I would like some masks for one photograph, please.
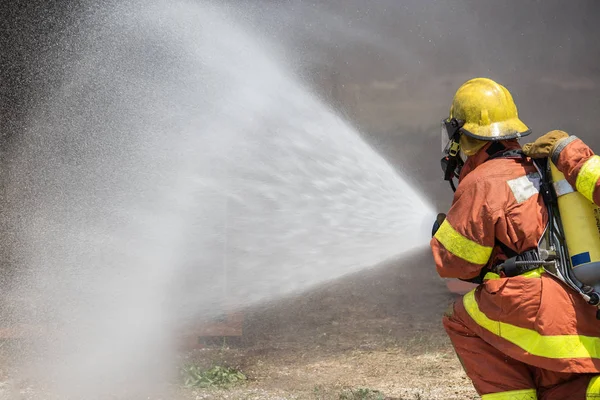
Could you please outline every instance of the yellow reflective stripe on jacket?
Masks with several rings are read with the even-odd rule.
[[[545,269],[543,267],[539,267],[539,268],[526,272],[518,276],[521,276],[527,278],[540,278],[543,273],[545,273]]]
[[[543,267],[539,267],[539,268],[526,272],[520,275],[517,275],[526,278],[540,278],[543,273],[545,273],[545,269]],[[489,280],[493,280],[502,278],[499,274],[492,272],[487,272],[484,277],[483,281]]]
[[[577,191],[589,200],[593,202],[593,196],[596,185],[600,177],[600,156],[596,155],[585,162],[577,175],[576,186]]]
[[[525,389],[523,390],[518,390],[503,392],[482,395],[481,398],[483,400],[537,400],[537,393],[536,389]]]
[[[493,272],[487,272],[484,277],[483,280],[483,281],[499,279],[502,277],[498,274]]]
[[[559,335],[547,336],[541,335],[534,330],[524,328],[488,318],[479,308],[475,298],[475,292],[474,290],[463,296],[463,303],[467,312],[474,321],[480,326],[494,334],[518,346],[532,355],[555,359],[562,358],[600,358],[600,338],[580,335]]]
[[[590,383],[588,385],[586,392],[586,400],[599,399],[600,399],[600,376],[595,376],[595,377],[591,379]]]
[[[445,220],[444,221],[434,236],[450,253],[460,258],[473,264],[482,265],[487,264],[492,252],[492,247],[483,246],[461,235]]]

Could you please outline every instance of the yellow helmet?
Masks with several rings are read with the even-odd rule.
[[[450,111],[450,119],[454,118],[463,123],[461,130],[462,134],[460,140],[461,150],[468,156],[475,154],[486,142],[519,138],[530,134],[531,130],[518,118],[517,108],[509,91],[503,86],[490,79],[484,78],[475,78],[464,83],[456,92]]]

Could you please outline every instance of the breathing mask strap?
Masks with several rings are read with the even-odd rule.
[[[454,193],[456,191],[456,187],[454,183],[454,177],[458,178],[461,169],[464,163],[460,156],[460,146],[459,142],[460,138],[460,134],[457,130],[451,139],[447,149],[447,153],[441,161],[442,167],[444,174],[444,180],[448,181]]]
[[[460,139],[461,135],[460,128],[464,125],[464,121],[453,118],[442,120],[442,134],[447,135],[448,143],[444,150],[444,156],[441,161],[441,166],[444,173],[444,180],[449,181],[451,187],[454,192],[456,190],[453,179],[460,175],[460,171],[464,163],[460,156]]]

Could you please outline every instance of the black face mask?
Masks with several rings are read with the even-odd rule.
[[[460,172],[464,164],[459,154],[460,148],[460,130],[464,123],[465,122],[453,118],[442,121],[442,139],[448,141],[443,150],[444,157],[441,160],[441,166],[444,173],[444,180],[449,181],[451,187],[453,191],[457,191],[454,182],[454,178],[458,178],[460,176]]]

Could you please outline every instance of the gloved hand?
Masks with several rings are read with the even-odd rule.
[[[446,214],[442,213],[439,213],[437,216],[432,228],[432,237],[436,235],[435,234],[440,227],[441,225],[444,221],[446,217]]]
[[[543,158],[550,157],[554,148],[558,143],[567,138],[569,134],[563,131],[558,130],[554,130],[547,133],[536,140],[535,142],[526,144],[522,147],[524,154],[532,158]]]

